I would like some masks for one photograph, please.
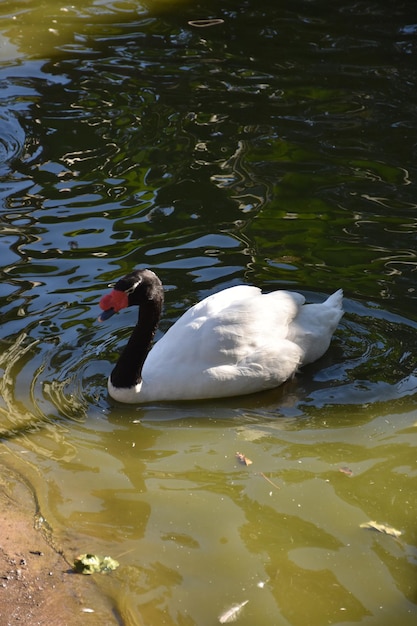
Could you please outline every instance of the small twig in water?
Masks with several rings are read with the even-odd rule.
[[[280,487],[270,479],[262,472],[260,472],[260,475],[275,488],[278,489],[280,489]]]

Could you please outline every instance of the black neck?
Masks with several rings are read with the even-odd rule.
[[[156,298],[142,303],[139,309],[139,313],[138,322],[133,331],[127,344],[123,350],[116,365],[111,374],[111,382],[116,387],[131,387],[141,382],[143,364],[151,347],[152,341],[160,319],[162,304],[161,299]]]

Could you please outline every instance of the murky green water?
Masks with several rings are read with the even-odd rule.
[[[295,626],[416,624],[417,613],[416,449],[417,445],[416,244],[417,19],[413,1],[398,2],[389,9],[379,2],[265,1],[193,3],[77,2],[72,5],[15,1],[0,6],[2,42],[0,48],[0,196],[1,413],[2,459],[30,479],[38,494],[41,517],[70,559],[82,552],[109,553],[122,563],[116,572],[98,581],[127,625],[212,625],[223,611],[248,599],[238,619],[241,625]],[[344,289],[346,314],[325,357],[278,390],[255,396],[206,403],[135,407],[117,406],[107,397],[105,380],[136,316],[128,310],[102,325],[96,323],[99,299],[110,283],[132,268],[148,266],[157,271],[167,288],[163,331],[195,300],[237,283],[256,284],[267,290],[290,286],[317,301],[340,286]],[[359,528],[370,519],[403,531],[400,539]],[[236,450],[254,461],[247,467],[236,462]],[[222,22],[204,27],[193,21],[216,18]]]

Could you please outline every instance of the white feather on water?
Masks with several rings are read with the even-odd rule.
[[[221,624],[229,623],[235,621],[242,609],[248,602],[248,600],[246,600],[241,603],[233,605],[233,606],[221,614],[218,619]]]

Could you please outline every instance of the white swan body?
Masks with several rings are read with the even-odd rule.
[[[142,366],[136,381],[125,386],[121,375],[135,352],[130,348],[130,355],[122,355],[108,382],[109,393],[116,400],[129,403],[145,403],[155,401],[193,400],[243,395],[277,387],[293,376],[299,367],[316,360],[325,353],[342,315],[342,290],[337,291],[322,304],[304,304],[305,299],[301,294],[285,291],[262,294],[260,289],[250,286],[238,286],[221,291],[206,298],[188,310],[166,333],[141,360]],[[123,289],[131,275],[137,278],[143,271],[159,280],[154,273],[143,269],[125,277],[114,289],[127,295],[129,302],[134,298],[135,290]],[[142,318],[139,314],[139,323],[132,335],[139,332]],[[109,299],[103,309],[109,311]],[[141,307],[149,305],[149,297]],[[126,363],[118,365],[124,357]]]

